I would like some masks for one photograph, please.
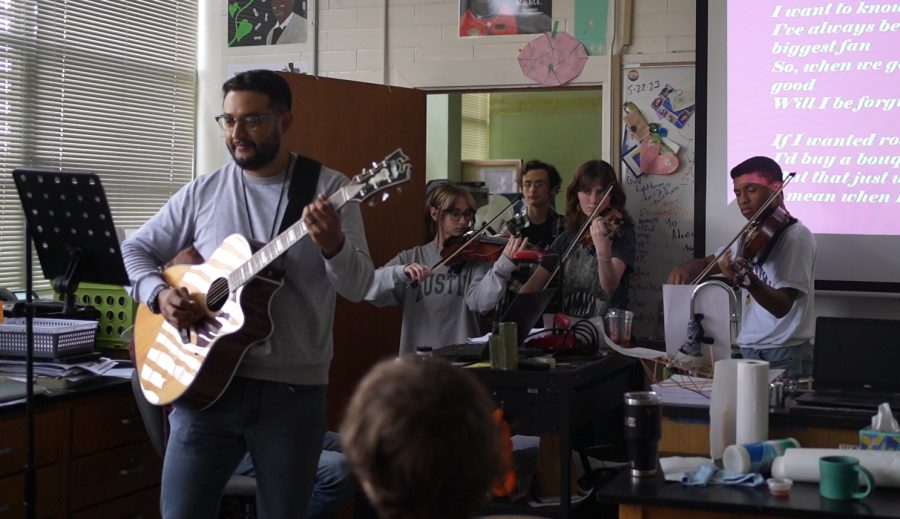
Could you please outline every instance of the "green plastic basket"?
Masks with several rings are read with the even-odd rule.
[[[133,326],[137,308],[137,304],[122,286],[90,283],[80,283],[76,292],[76,303],[95,307],[100,312],[99,325],[96,342],[97,348],[127,348],[128,342],[122,335]],[[128,336],[132,335],[129,330]]]

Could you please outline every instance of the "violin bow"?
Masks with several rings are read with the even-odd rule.
[[[574,248],[579,244],[584,233],[596,217],[600,209],[608,198],[609,197],[614,186],[611,184],[607,189],[600,201],[589,216],[584,222],[576,235],[576,239],[572,241],[566,250],[543,287],[543,289],[548,288],[550,284]]]
[[[700,283],[708,274],[726,252],[731,249],[732,245],[745,234],[745,233],[769,207],[786,186],[795,176],[797,172],[790,172],[782,182],[781,186],[771,193],[769,197],[766,201],[747,222],[735,236],[722,250],[694,279],[691,284],[694,285]]]
[[[490,226],[495,221],[511,207],[521,199],[523,195],[520,194],[511,200],[508,204],[489,220],[483,224],[479,230],[473,233],[471,237],[464,242],[458,249],[448,256],[435,264],[430,269],[432,272],[449,262],[464,250],[468,246],[481,236]],[[407,286],[414,289],[419,285],[414,281]]]

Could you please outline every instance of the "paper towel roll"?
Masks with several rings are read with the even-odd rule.
[[[872,473],[877,487],[900,487],[900,452],[894,451],[882,451],[851,449],[826,449],[792,448],[785,451],[784,455],[776,458],[773,463],[772,470],[773,477],[780,478],[788,478],[797,481],[814,483],[819,481],[819,458],[826,456],[851,456],[860,460],[860,464]]]
[[[711,394],[710,411],[710,455],[712,459],[721,459],[725,447],[735,443],[735,426],[736,376],[738,359],[725,359],[716,362],[714,366],[713,389]]]
[[[768,439],[769,400],[768,395],[768,362],[755,360],[740,360],[737,366],[737,372],[735,440],[736,444],[743,444],[763,441]]]
[[[768,429],[768,362],[745,359],[726,359],[715,362],[713,385],[710,407],[710,454],[713,459],[721,459],[726,446],[738,443],[751,443],[767,439]]]

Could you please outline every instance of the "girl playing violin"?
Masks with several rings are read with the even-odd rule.
[[[708,266],[711,274],[723,274],[736,286],[740,286],[745,293],[740,334],[737,339],[743,357],[769,361],[771,369],[785,369],[788,377],[809,376],[811,372],[813,349],[811,342],[814,325],[813,306],[816,245],[813,235],[802,223],[790,221],[765,249],[766,254],[755,257],[747,257],[746,248],[741,248],[741,240],[737,240],[731,250],[720,249],[716,255],[688,260],[680,264],[670,273],[667,283],[689,284]],[[782,184],[784,176],[779,165],[772,159],[760,156],[748,159],[733,168],[731,174],[737,204],[743,216],[750,220]],[[779,193],[769,207],[784,210],[784,196]],[[713,263],[721,253],[719,263]]]
[[[494,309],[501,297],[514,267],[511,257],[526,246],[528,240],[513,238],[508,240],[497,262],[467,261],[455,267],[431,269],[442,261],[442,251],[448,239],[463,235],[471,226],[475,213],[475,203],[470,193],[451,181],[437,183],[428,193],[426,205],[426,222],[431,241],[401,252],[382,267],[377,269],[366,300],[380,307],[403,304],[403,315],[399,355],[414,353],[418,346],[436,347],[465,342],[468,337],[480,336],[478,313],[485,313]]]
[[[635,235],[633,222],[625,209],[626,196],[618,182],[612,166],[603,160],[590,160],[580,165],[566,191],[565,232],[559,235],[550,248],[556,255],[546,254],[538,268],[522,289],[523,294],[543,289],[557,267],[559,259],[575,240],[580,241],[574,247],[555,278],[561,278],[562,296],[561,311],[569,315],[586,318],[605,315],[607,308],[627,308],[630,274],[634,271]],[[594,219],[580,237],[578,232],[603,198],[610,185],[611,191]]]

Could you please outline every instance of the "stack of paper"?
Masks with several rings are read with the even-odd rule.
[[[100,376],[116,366],[116,361],[105,357],[98,358],[76,363],[48,362],[34,362],[34,375],[50,378],[63,378],[72,380]],[[26,368],[25,360],[14,360],[2,359],[0,363],[0,373],[12,376],[24,376]]]

